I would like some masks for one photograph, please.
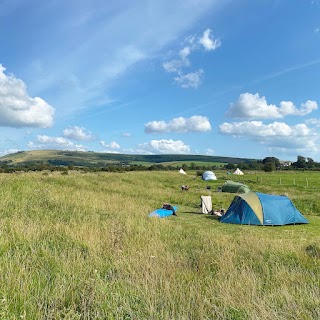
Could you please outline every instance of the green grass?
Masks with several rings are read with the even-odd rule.
[[[316,319],[320,318],[320,232],[320,208],[318,202],[318,192],[320,185],[319,173],[249,173],[242,177],[228,176],[222,171],[216,173],[219,180],[205,183],[193,174],[185,176],[175,172],[84,173],[70,172],[68,176],[55,173],[1,174],[0,249],[0,319]],[[234,195],[214,191],[227,178],[244,181],[253,190],[262,192],[288,195],[297,207],[311,222],[307,225],[276,227],[259,227],[221,224],[212,216],[196,214],[200,203],[200,195],[211,194],[214,208],[228,207]],[[148,213],[161,206],[163,202],[169,202],[179,206],[178,216],[165,219],[148,218]],[[180,185],[190,185],[189,191],[181,191]],[[208,185],[212,187],[211,191],[206,189]]]

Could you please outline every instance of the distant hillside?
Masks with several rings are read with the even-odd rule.
[[[6,164],[11,166],[20,165],[26,165],[44,163],[42,164],[63,165],[88,166],[104,166],[108,164],[138,164],[140,163],[146,165],[151,164],[177,164],[177,162],[186,163],[196,162],[228,164],[229,163],[235,164],[244,163],[249,163],[257,160],[254,159],[237,158],[218,156],[190,155],[145,155],[123,154],[104,153],[92,152],[70,151],[48,150],[35,150],[33,151],[22,151],[4,156],[0,158],[0,164]]]

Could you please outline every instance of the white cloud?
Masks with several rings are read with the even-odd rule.
[[[127,132],[123,132],[122,135],[124,137],[130,137],[133,135],[131,133]]]
[[[175,1],[167,0],[155,1],[143,0],[138,2],[126,0],[125,5],[120,1],[95,2],[100,4],[95,6],[89,1],[82,1],[82,5],[75,6],[73,2],[54,1],[54,5],[49,4],[51,10],[47,10],[48,3],[46,1],[39,3],[38,9],[42,12],[41,16],[35,15],[40,25],[44,25],[53,15],[59,15],[59,23],[47,25],[47,33],[53,35],[32,44],[32,50],[39,53],[35,61],[27,61],[28,76],[34,80],[29,82],[33,92],[40,92],[45,93],[59,110],[59,115],[71,114],[81,109],[98,107],[96,101],[111,100],[110,87],[117,82],[138,63],[156,57],[163,56],[163,50],[171,45],[204,16],[210,11],[214,12],[215,8],[226,5],[217,0],[185,1]],[[42,37],[42,30],[35,25],[30,30],[36,39]],[[56,46],[57,42],[73,44],[71,46]],[[31,10],[29,14],[31,20],[35,12]],[[35,56],[27,53],[30,48],[26,48],[26,56]],[[79,38],[74,37],[75,31]]]
[[[179,53],[180,57],[181,55],[182,60],[184,60],[185,61],[190,54],[192,49],[190,48],[192,47],[187,46],[183,48]]]
[[[257,136],[261,137],[276,136],[283,136],[304,135],[308,135],[309,131],[308,127],[304,124],[299,124],[295,126],[290,127],[290,126],[282,122],[274,122],[270,124],[266,125],[261,121],[243,121],[245,122],[227,123],[223,123],[219,128],[221,133],[231,135],[239,136],[243,135],[246,136]]]
[[[163,67],[165,70],[165,71],[173,73],[180,73],[182,68],[189,65],[189,61],[186,59],[184,60],[173,60],[163,63]]]
[[[74,144],[73,142],[63,137],[53,137],[45,135],[37,135],[36,142],[30,141],[27,146],[31,149],[58,149],[69,150],[84,151],[88,148],[84,147],[86,146]]]
[[[99,152],[102,153],[107,153],[117,154],[121,153],[117,150],[113,150],[107,149]]]
[[[175,82],[183,88],[198,88],[201,83],[203,72],[202,68],[197,71],[191,73],[178,75],[178,76],[174,78]]]
[[[175,82],[183,88],[197,88],[201,83],[201,78],[203,74],[203,70],[199,69],[198,71],[190,72],[189,73],[185,72],[185,68],[190,66],[191,64],[189,57],[193,51],[201,49],[202,47],[207,51],[212,51],[216,49],[221,45],[221,41],[218,39],[214,39],[211,35],[212,30],[208,29],[203,32],[202,37],[191,36],[186,38],[184,42],[188,44],[182,48],[179,53],[180,58],[171,60],[163,63],[163,68],[168,72],[177,74],[178,75],[174,78]]]
[[[7,75],[3,72],[6,70],[0,63],[0,126],[17,127],[42,127],[44,128],[52,126],[53,122],[54,110],[46,101],[38,97],[32,98],[28,95],[25,84],[22,80],[17,78],[13,75]]]
[[[317,102],[309,100],[304,103],[302,103],[300,108],[298,108],[290,101],[281,101],[279,107],[275,106],[277,105],[268,104],[264,96],[260,97],[258,93],[254,94],[248,93],[244,93],[239,96],[238,100],[230,105],[230,109],[228,110],[227,115],[233,118],[260,119],[273,119],[282,118],[289,115],[303,116],[310,113],[318,108]]]
[[[190,66],[190,62],[188,58],[192,50],[193,49],[189,46],[185,46],[179,53],[180,59],[176,59],[169,61],[163,63],[163,68],[164,68],[166,72],[173,73],[181,74],[183,69],[184,68]]]
[[[149,142],[143,144],[139,144],[138,148],[140,152],[137,153],[142,153],[142,152],[150,154],[158,154],[156,153],[165,154],[185,154],[190,152],[190,147],[179,140],[177,141],[171,140],[173,139],[167,140],[163,139],[161,140],[152,140]]]
[[[39,143],[48,144],[52,144],[65,145],[72,145],[73,143],[69,140],[63,137],[52,137],[45,135],[39,135],[37,136],[37,140]]]
[[[214,154],[214,150],[210,148],[207,149],[205,154],[208,155],[213,155]]]
[[[204,31],[203,36],[199,39],[199,43],[206,49],[204,50],[210,51],[214,50],[221,46],[221,42],[220,39],[214,39],[214,37],[211,37],[211,34],[212,30],[208,29]]]
[[[109,144],[104,141],[100,141],[100,143],[103,147],[107,148],[116,149],[120,149],[120,145],[117,142],[113,141],[110,143]]]
[[[319,136],[316,131],[304,124],[299,124],[290,126],[282,122],[275,122],[268,124],[264,124],[260,121],[243,121],[245,122],[225,123],[219,126],[220,133],[237,137],[247,137],[252,140],[268,146],[280,148],[292,149],[297,148],[302,148],[309,150],[315,151],[318,147]]]
[[[189,35],[191,36],[187,36],[184,40],[184,43],[187,43],[189,46],[194,47],[195,43],[197,39],[197,36],[195,35]]]
[[[311,125],[316,127],[320,127],[320,119],[318,118],[311,118],[306,120],[305,119],[305,123],[308,125]]]
[[[304,103],[301,104],[301,109],[296,111],[297,112],[296,115],[306,115],[312,112],[313,111],[318,109],[318,106],[316,101],[313,101],[309,100]]]
[[[63,130],[63,135],[68,138],[80,141],[88,141],[93,139],[93,137],[91,132],[86,130],[85,128],[77,126],[72,126],[74,127],[70,127]]]
[[[209,121],[207,117],[201,116],[193,116],[189,118],[178,117],[171,120],[167,123],[164,121],[154,121],[148,122],[145,126],[145,133],[154,133],[177,132],[181,133],[192,132],[203,132],[211,130],[211,126]]]
[[[9,149],[5,150],[1,150],[0,152],[0,156],[3,156],[9,154],[17,153],[17,152],[21,150],[18,149]]]

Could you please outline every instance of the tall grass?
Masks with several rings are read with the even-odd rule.
[[[319,176],[311,172],[296,174],[296,185],[284,184],[285,174],[262,175],[262,181],[255,172],[240,178],[255,191],[289,194],[297,207],[311,221],[309,225],[277,227],[258,227],[221,224],[211,216],[197,214],[201,194],[211,194],[214,208],[227,207],[234,195],[214,191],[225,177],[223,172],[217,173],[219,180],[214,182],[205,182],[192,175],[185,176],[170,172],[146,172],[82,174],[70,171],[69,175],[36,173],[0,175],[0,197],[1,201],[0,224],[0,319],[316,319],[320,318],[320,259],[319,208],[316,190]],[[161,206],[165,201],[179,206],[178,216],[165,219],[148,218],[148,213]],[[310,182],[308,187],[297,183],[306,179]],[[189,191],[181,191],[182,184],[191,186]],[[211,186],[211,190],[206,189],[207,184]]]

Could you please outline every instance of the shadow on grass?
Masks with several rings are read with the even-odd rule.
[[[214,220],[219,222],[220,221],[220,217],[215,215],[206,215],[205,218],[207,219]]]
[[[209,214],[205,214],[197,212],[191,211],[186,211],[183,213],[188,214],[195,215],[200,217],[202,216],[206,219],[217,221],[219,222],[220,221],[220,217],[216,215]]]

